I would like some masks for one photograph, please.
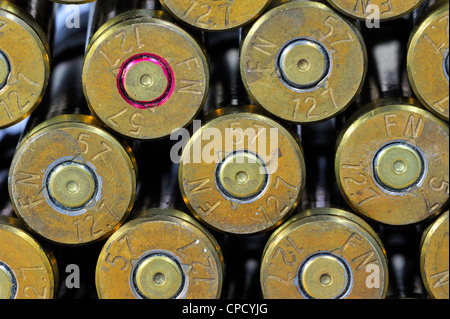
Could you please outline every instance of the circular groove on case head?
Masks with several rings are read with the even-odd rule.
[[[186,282],[186,275],[182,269],[179,261],[172,257],[170,253],[162,251],[159,251],[143,258],[142,258],[134,269],[132,281],[133,287],[142,299],[176,299],[183,292]]]
[[[350,268],[343,259],[328,252],[322,252],[311,256],[301,264],[298,274],[299,288],[304,294],[307,299],[339,299],[344,296],[348,295],[349,291],[352,287],[352,274]]]
[[[96,197],[96,193],[98,190],[98,178],[93,170],[88,165],[71,161],[59,163],[52,168],[47,176],[47,179],[44,183],[47,188],[49,198],[55,205],[60,207],[65,210],[74,211],[82,209],[88,206],[91,201]]]
[[[96,285],[99,298],[106,299],[211,299],[220,298],[222,287],[224,266],[222,253],[217,242],[207,229],[190,216],[178,210],[157,208],[146,210],[135,215],[136,217],[122,226],[119,230],[110,237],[103,247],[98,260],[96,270]],[[148,240],[148,234],[152,234],[152,240]]]
[[[17,279],[15,275],[9,266],[0,260],[0,300],[3,299],[14,299],[17,293],[17,288],[18,284]]]
[[[134,107],[141,109],[156,107],[165,103],[172,93],[174,88],[174,76],[169,64],[162,58],[155,55],[143,54],[139,54],[132,57],[124,63],[118,76],[118,88],[124,100]]]
[[[71,5],[72,4],[83,4],[93,2],[97,0],[49,0],[58,3]]]
[[[449,120],[449,79],[448,70],[449,34],[447,22],[449,18],[449,2],[439,2],[434,6],[432,6],[427,14],[425,19],[417,25],[411,34],[408,47],[407,60],[407,67],[409,80],[414,93],[424,106],[436,115],[447,121]]]
[[[249,201],[260,195],[268,183],[267,166],[265,162],[255,154],[245,151],[238,151],[228,155],[217,165],[216,172],[216,182],[223,195],[236,200]],[[262,171],[266,173],[261,173]]]
[[[9,77],[11,70],[9,61],[5,54],[0,50],[0,90],[4,87]]]
[[[25,231],[23,225],[15,218],[0,216],[0,299],[52,299],[55,297],[56,287],[58,280],[58,270],[56,261],[51,251],[40,245],[37,240]]]
[[[278,6],[268,11],[255,22],[244,36],[241,47],[240,70],[243,83],[252,99],[272,114],[287,121],[303,124],[320,122],[331,118],[344,111],[361,91],[367,70],[367,53],[363,39],[357,27],[324,4],[312,1],[291,1]]]
[[[2,35],[2,40],[0,46],[0,99],[4,105],[0,109],[0,129],[13,125],[28,117],[41,101],[45,93],[47,87],[50,71],[50,56],[48,40],[42,29],[36,21],[26,12],[17,6],[7,1],[0,2],[0,31]]]
[[[278,67],[281,75],[281,79],[285,81],[288,86],[292,86],[295,89],[303,89],[305,90],[314,88],[318,84],[331,72],[330,57],[328,51],[318,42],[312,41],[311,39],[299,38],[285,45],[279,52]]]

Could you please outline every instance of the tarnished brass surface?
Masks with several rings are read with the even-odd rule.
[[[281,52],[279,60],[279,66],[281,74],[286,80],[286,81],[298,86],[308,88],[317,84],[326,76],[330,67],[330,63],[326,52],[319,44],[312,41],[300,40],[291,43]]]
[[[305,124],[319,122],[333,117],[345,110],[359,93],[366,75],[367,57],[365,45],[358,29],[352,23],[347,21],[326,5],[321,3],[310,1],[292,1],[273,8],[258,19],[250,28],[243,39],[241,50],[240,68],[243,82],[252,99],[276,116],[289,121]]]
[[[443,215],[438,218],[423,234],[421,246],[421,254],[420,265],[423,282],[428,293],[432,298],[441,299],[449,299],[449,215],[449,211],[446,211]]]
[[[145,299],[149,298],[162,299],[212,299],[219,298],[221,293],[224,267],[222,254],[219,245],[209,232],[187,214],[174,209],[149,209],[124,225],[108,239],[99,257],[96,270],[96,285],[99,298],[106,299]]]
[[[343,197],[354,210],[375,221],[393,225],[403,225],[416,223],[441,213],[449,197],[449,143],[449,130],[447,125],[431,113],[417,107],[417,101],[410,99],[389,99],[375,102],[365,108],[351,119],[339,136],[335,161],[335,170],[337,182]]]
[[[83,72],[83,89],[91,110],[99,119],[116,132],[129,138],[146,140],[166,137],[175,129],[187,126],[199,112],[206,99],[209,83],[209,72],[207,59],[200,43],[187,32],[171,22],[167,21],[161,11],[145,10],[134,10],[119,15],[105,23],[95,34],[91,40],[87,50]]]
[[[192,26],[205,31],[224,31],[239,28],[249,23],[258,17],[270,3],[272,0],[242,0],[236,1],[218,0],[160,0],[161,4],[171,13],[176,17]]]
[[[257,108],[252,106],[245,107],[229,107],[216,111],[217,117],[208,122],[193,135],[183,152],[179,168],[179,183],[183,197],[190,210],[199,220],[220,231],[238,234],[251,234],[266,231],[278,226],[287,219],[298,203],[305,185],[305,166],[302,149],[291,133],[272,119],[256,113]],[[212,157],[209,161],[205,156]]]
[[[266,186],[268,179],[266,174],[261,174],[261,170],[265,170],[265,166],[264,161],[254,154],[249,152],[236,152],[228,156],[226,156],[217,169],[216,176],[216,183],[227,196],[241,200],[245,200],[253,197],[259,195]]]
[[[380,299],[386,296],[388,280],[387,259],[382,243],[370,226],[360,218],[349,212],[333,208],[317,208],[302,212],[289,220],[275,231],[269,240],[265,248],[262,261],[260,279],[264,297],[271,299],[373,299]]]
[[[50,299],[54,298],[56,286],[58,281],[58,271],[55,258],[51,252],[45,249],[32,237],[25,231],[17,219],[8,217],[0,216],[0,299]]]
[[[328,0],[328,2],[340,12],[352,18],[361,20],[372,19],[378,19],[381,21],[391,20],[405,15],[413,10],[421,4],[425,0],[372,0],[368,1],[364,0]]]
[[[9,191],[11,200],[17,214],[34,231],[49,240],[57,243],[74,245],[88,243],[105,238],[120,226],[128,215],[134,202],[136,187],[136,169],[134,159],[130,149],[104,130],[93,117],[81,115],[62,115],[49,120],[37,126],[21,141],[10,167],[9,180]]]
[[[449,120],[449,29],[448,25],[449,17],[449,3],[448,2],[440,2],[438,6],[434,6],[423,21],[416,26],[409,41],[409,46],[407,58],[407,66],[409,79],[412,87],[417,97],[429,110],[447,121]]]
[[[28,116],[40,103],[47,87],[50,70],[50,51],[47,36],[37,22],[26,12],[20,8],[6,1],[0,1],[0,129],[10,126],[19,122]]]
[[[408,145],[400,142],[396,143],[393,143],[382,148],[376,156],[374,166],[374,173],[380,184],[388,189],[401,190],[409,188],[418,182],[425,168],[426,162],[425,164],[419,151]]]
[[[2,53],[0,51],[0,88],[4,88],[3,87],[8,79],[11,69],[8,58]]]
[[[169,255],[160,252],[153,255],[149,256],[139,263],[135,270],[134,281],[136,290],[141,294],[143,298],[152,299],[171,299],[183,290],[184,280],[184,273],[180,265]]]

